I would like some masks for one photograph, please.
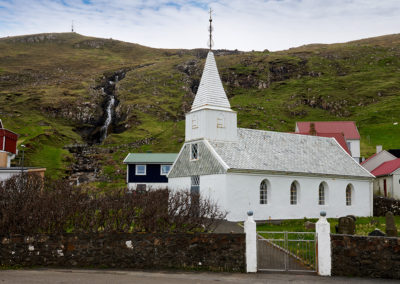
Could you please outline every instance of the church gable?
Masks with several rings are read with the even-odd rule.
[[[183,147],[168,176],[168,178],[186,177],[190,176],[201,175],[205,175],[222,174],[226,173],[226,169],[223,166],[218,160],[214,153],[208,148],[204,141],[197,141],[199,142],[186,143]],[[192,144],[197,144],[197,159],[193,159],[192,152]]]

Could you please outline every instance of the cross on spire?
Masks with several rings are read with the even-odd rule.
[[[212,24],[212,12],[213,12],[211,8],[210,8],[209,12],[210,16],[209,21],[210,24],[209,29],[209,42],[208,40],[209,49],[211,50],[213,46],[212,33],[213,29]]]

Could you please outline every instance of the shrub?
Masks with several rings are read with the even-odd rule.
[[[78,187],[69,185],[66,181],[48,181],[43,185],[42,179],[38,176],[33,174],[28,174],[21,176],[15,176],[6,181],[0,183],[0,229],[2,233],[15,234],[80,232],[84,233],[95,232],[182,232],[210,231],[216,220],[225,218],[226,213],[220,211],[216,203],[208,199],[192,194],[188,191],[172,192],[166,189],[155,190],[140,192],[130,192],[124,189],[116,190],[110,193],[91,192]]]

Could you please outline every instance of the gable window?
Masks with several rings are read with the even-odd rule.
[[[135,174],[138,175],[146,175],[146,165],[136,165],[135,168]]]
[[[191,193],[194,194],[199,194],[200,186],[200,177],[198,176],[191,176]]]
[[[194,129],[198,128],[198,123],[197,116],[194,115],[192,118],[192,129]]]
[[[298,187],[296,183],[297,182],[292,182],[290,189],[290,204],[292,205],[296,205],[298,200]]]
[[[217,128],[223,128],[225,127],[224,122],[224,118],[223,116],[219,116],[217,119]]]
[[[199,156],[198,148],[198,144],[196,143],[192,144],[191,145],[191,160],[198,160]]]
[[[169,172],[171,168],[171,165],[161,165],[161,175],[167,175]]]
[[[260,204],[268,204],[268,187],[267,180],[263,180],[260,185]]]
[[[348,184],[346,188],[346,205],[351,207],[352,203],[353,188],[351,184]]]
[[[318,204],[321,205],[325,205],[326,201],[325,194],[326,194],[325,185],[322,181],[319,186],[319,191],[318,196],[319,194],[319,199]]]

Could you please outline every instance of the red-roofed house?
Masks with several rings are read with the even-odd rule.
[[[295,132],[304,134],[307,133],[311,135],[321,136],[326,137],[333,137],[342,145],[343,143],[339,137],[338,134],[342,135],[345,140],[346,148],[342,146],[346,151],[350,151],[350,155],[358,162],[360,161],[360,135],[358,131],[357,127],[354,121],[317,121],[313,122],[296,122]]]
[[[374,182],[374,193],[380,195],[391,197],[398,199],[400,199],[400,158],[398,158],[393,160],[387,161],[383,163],[371,172],[376,178]]]

